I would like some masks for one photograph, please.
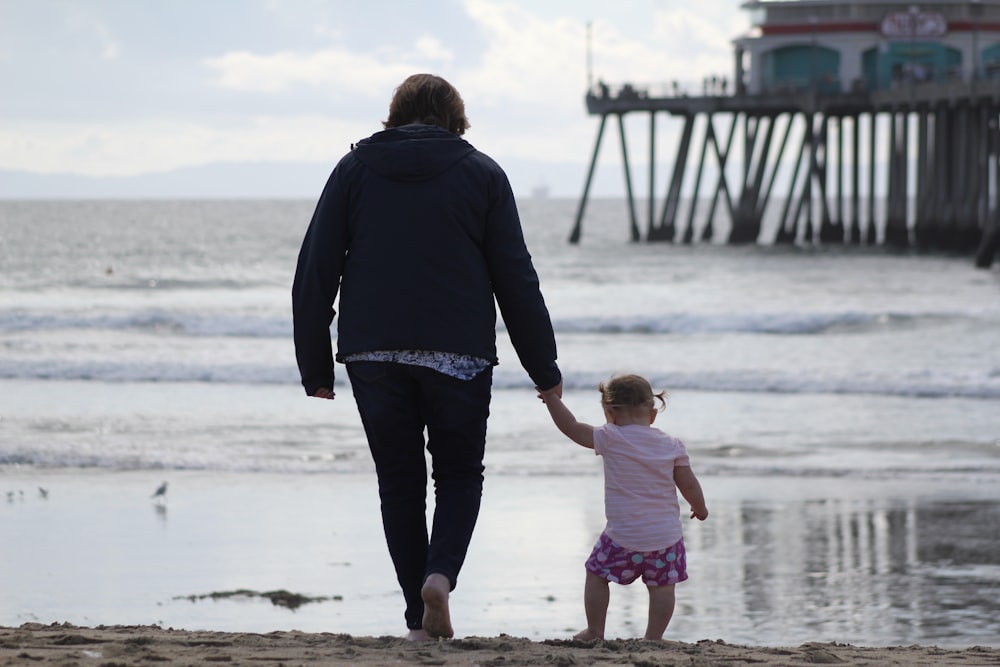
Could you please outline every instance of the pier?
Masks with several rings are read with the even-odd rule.
[[[570,242],[579,242],[593,176],[609,122],[619,139],[632,241],[676,242],[864,244],[975,255],[977,267],[989,268],[1000,243],[1000,0],[957,0],[916,5],[902,2],[839,2],[832,0],[752,0],[743,5],[754,16],[752,30],[736,40],[733,78],[712,77],[697,95],[683,94],[675,83],[658,94],[634,83],[593,85],[586,95],[587,112],[601,119]],[[645,232],[640,227],[625,118],[629,114],[648,114],[648,191]],[[677,131],[676,147],[662,196],[657,192],[657,119],[665,115]]]

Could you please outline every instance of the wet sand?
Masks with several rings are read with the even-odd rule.
[[[5,548],[0,557],[0,628],[40,627],[67,622],[80,628],[125,627],[182,629],[196,633],[259,633],[218,635],[235,646],[239,637],[307,637],[332,651],[339,646],[331,637],[354,636],[364,649],[372,637],[403,635],[403,604],[382,539],[374,480],[366,475],[285,475],[158,471],[29,470],[7,468],[0,480],[15,496],[0,503]],[[678,606],[665,638],[696,647],[703,640],[767,647],[794,646],[815,642],[875,647],[920,645],[959,650],[978,645],[1000,648],[1000,572],[996,560],[1000,508],[994,486],[925,481],[706,477],[701,480],[712,500],[710,521],[685,523],[691,578],[677,589]],[[513,636],[539,643],[569,640],[583,624],[583,562],[602,526],[601,477],[493,475],[488,481],[482,517],[450,609],[457,638]],[[646,614],[646,590],[637,585],[613,588],[607,637],[624,639],[641,636]],[[171,483],[163,506],[149,497],[165,478]]]
[[[474,637],[417,644],[393,637],[355,637],[347,634],[279,632],[265,634],[181,631],[151,626],[118,626],[86,628],[69,625],[26,624],[16,628],[0,628],[0,665],[52,665],[85,664],[122,666],[155,664],[163,666],[201,664],[257,665],[261,666],[294,664],[379,666],[392,664],[465,666],[482,665],[640,665],[648,667],[684,664],[701,666],[754,664],[765,667],[826,664],[849,665],[1000,665],[1000,649],[980,647],[948,650],[927,646],[887,647],[874,648],[832,643],[808,643],[793,647],[757,647],[707,640],[691,643],[620,640],[586,643],[567,640],[536,641],[503,635],[489,638]]]

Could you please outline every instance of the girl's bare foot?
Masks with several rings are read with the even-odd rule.
[[[589,628],[581,631],[574,635],[574,640],[585,641],[591,641],[600,640],[604,637],[594,632]]]
[[[423,629],[411,629],[405,638],[407,641],[418,642],[425,642],[430,640],[427,634]]]
[[[450,619],[448,600],[450,589],[450,581],[442,574],[433,573],[427,577],[421,591],[421,595],[424,602],[424,613],[422,621],[423,629],[430,638],[451,638],[454,634]]]

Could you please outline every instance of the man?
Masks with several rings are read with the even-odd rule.
[[[469,125],[460,93],[441,77],[418,73],[406,79],[394,92],[384,130],[358,142],[334,169],[321,196],[301,248],[292,292],[296,356],[307,395],[333,400],[334,363],[329,329],[340,294],[336,360],[345,364],[377,472],[385,537],[406,604],[404,616],[412,640],[453,636],[447,598],[456,585],[479,512],[483,478],[483,459],[495,353],[496,302],[521,363],[537,388],[562,390],[551,323],[523,236],[514,198],[505,173],[494,161],[461,138]],[[427,535],[425,446],[431,455],[435,505],[431,534]]]

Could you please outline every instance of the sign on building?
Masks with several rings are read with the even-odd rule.
[[[917,38],[926,39],[937,39],[945,36],[947,32],[947,22],[944,16],[939,12],[907,11],[896,11],[887,13],[883,18],[880,27],[882,35],[891,39],[913,39]]]

